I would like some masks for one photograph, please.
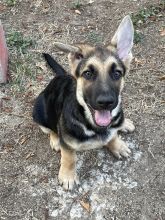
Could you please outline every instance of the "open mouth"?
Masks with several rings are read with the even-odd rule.
[[[95,121],[96,125],[101,127],[105,127],[109,126],[112,120],[112,116],[110,110],[96,110],[92,108],[92,107],[88,105],[88,106],[90,110],[94,121]]]

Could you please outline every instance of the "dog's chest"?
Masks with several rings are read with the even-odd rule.
[[[106,135],[101,135],[93,134],[89,132],[88,137],[86,141],[82,141],[75,139],[77,138],[72,137],[68,137],[66,142],[67,142],[69,146],[73,149],[77,151],[88,150],[93,149],[100,148],[108,144],[113,138],[116,135],[117,131],[118,130],[113,128],[108,131]]]

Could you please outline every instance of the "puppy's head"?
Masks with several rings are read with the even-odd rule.
[[[106,127],[110,125],[112,120],[117,114],[120,109],[120,95],[123,88],[124,82],[124,77],[129,68],[132,59],[132,55],[131,51],[133,44],[133,27],[132,22],[129,16],[126,16],[122,21],[117,30],[114,36],[111,41],[110,45],[102,47],[95,47],[85,44],[79,44],[72,46],[59,43],[56,43],[56,46],[64,51],[69,52],[69,61],[72,73],[77,80],[77,99],[80,104],[84,107],[86,114],[87,119],[95,126],[100,127]]]

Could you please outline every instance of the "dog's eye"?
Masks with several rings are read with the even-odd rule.
[[[111,74],[113,75],[111,75],[113,80],[119,80],[119,79],[122,75],[121,71],[120,70],[116,70]]]
[[[93,80],[95,77],[94,73],[92,73],[92,72],[88,70],[88,71],[83,72],[82,76],[87,80]]]

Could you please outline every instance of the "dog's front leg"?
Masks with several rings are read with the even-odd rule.
[[[57,134],[55,132],[51,131],[50,134],[50,145],[52,149],[52,150],[59,151],[60,149],[60,143],[59,138]]]
[[[118,158],[121,158],[121,156],[127,157],[129,156],[131,152],[126,143],[122,140],[121,139],[117,134],[108,144],[106,147]]]
[[[63,184],[63,188],[67,190],[71,190],[73,187],[75,182],[77,185],[79,182],[79,180],[76,171],[76,152],[72,150],[65,149],[64,147],[61,147],[61,165],[59,173],[59,181],[62,186]]]

